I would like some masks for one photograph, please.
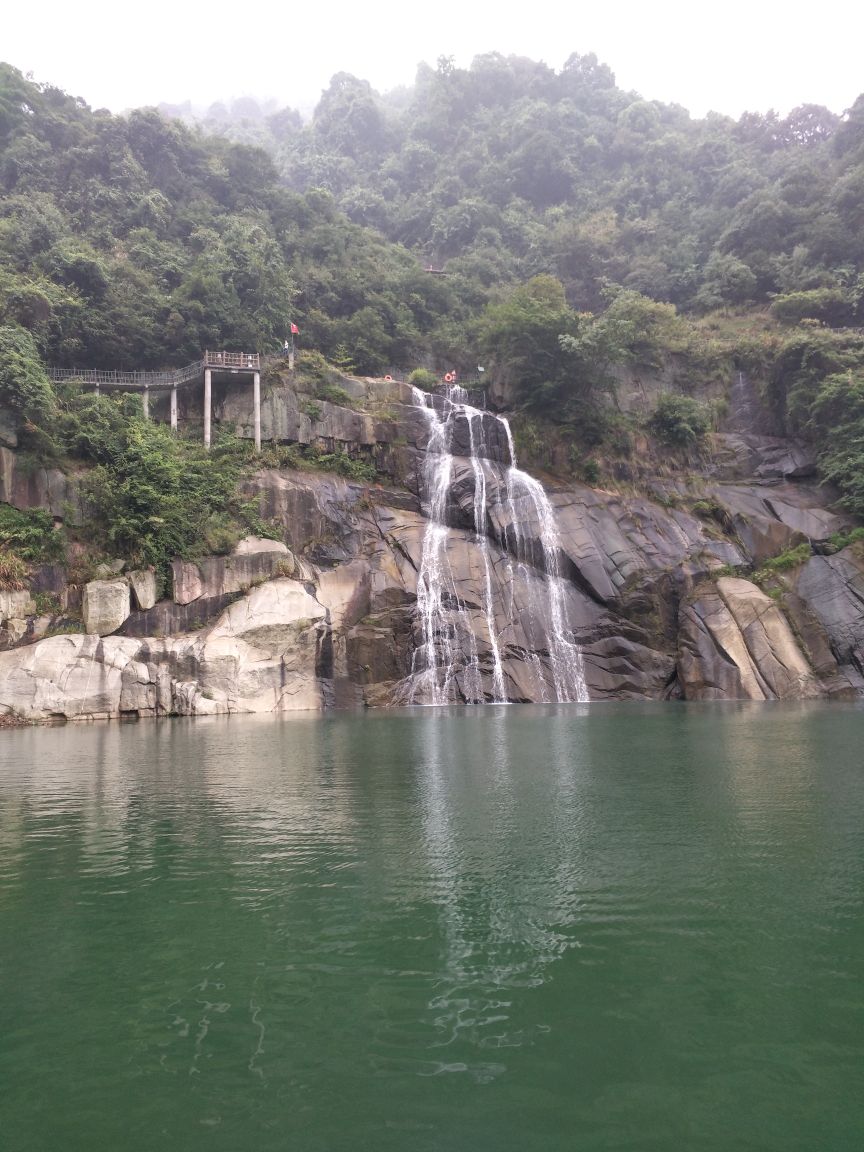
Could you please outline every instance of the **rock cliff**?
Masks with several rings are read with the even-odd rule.
[[[456,699],[493,698],[497,661],[508,701],[548,701],[554,657],[542,608],[552,565],[563,580],[560,624],[579,650],[589,698],[784,699],[855,696],[864,690],[864,556],[857,544],[830,555],[829,537],[849,526],[811,479],[812,467],[802,446],[732,430],[716,437],[698,475],[657,477],[635,494],[571,484],[546,485],[559,544],[550,562],[548,533],[528,492],[515,489],[500,423],[490,416],[482,436],[467,426],[452,437],[453,464],[438,551],[449,578],[435,642],[448,647]],[[326,402],[306,407],[291,388],[274,389],[266,399],[264,438],[337,447],[375,459],[386,483],[361,483],[314,471],[262,470],[247,481],[247,493],[280,528],[281,541],[244,540],[232,556],[175,564],[171,594],[156,602],[152,574],[116,572],[79,590],[56,585],[66,616],[38,615],[29,592],[0,594],[0,710],[35,719],[279,711],[359,704],[389,706],[416,700],[417,653],[424,641],[417,596],[431,511],[421,476],[430,428],[404,385],[353,381],[358,410]],[[59,472],[25,476],[13,448],[3,448],[0,464],[0,498],[19,507],[45,507],[59,517],[83,515],[74,479]],[[756,583],[750,578],[766,560],[803,542],[817,550],[806,562]],[[239,393],[225,397],[220,416],[242,435],[250,435],[248,401]],[[87,635],[68,632],[82,603]],[[483,490],[484,524],[477,524],[478,484]]]

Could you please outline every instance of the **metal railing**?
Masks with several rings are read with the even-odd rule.
[[[206,368],[217,369],[225,368],[234,370],[238,369],[254,371],[259,371],[261,358],[259,353],[242,353],[222,351],[205,351],[202,365]]]
[[[106,388],[138,390],[175,388],[201,379],[206,368],[213,370],[229,370],[260,371],[261,357],[256,353],[210,352],[206,351],[203,358],[180,368],[160,371],[133,371],[67,368],[48,368],[47,373],[52,382],[67,382]]]

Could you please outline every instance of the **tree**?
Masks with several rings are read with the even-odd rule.
[[[655,410],[648,422],[649,429],[662,442],[672,447],[688,448],[695,445],[703,438],[710,428],[710,417],[706,407],[692,397],[670,393],[663,393],[658,401]]]
[[[702,308],[709,309],[742,303],[753,298],[757,281],[752,271],[743,261],[732,255],[713,252],[705,267],[702,285],[697,293],[696,302]]]
[[[577,317],[567,304],[562,283],[549,275],[539,275],[517,288],[503,301],[488,307],[480,322],[479,336],[482,353],[499,379],[512,381],[524,399],[536,404],[546,404],[561,388],[567,375],[568,355],[558,339],[562,335],[575,335],[578,327]]]
[[[30,333],[19,327],[5,326],[0,328],[0,407],[13,413],[20,425],[26,422],[40,423],[53,412],[55,405],[55,396],[39,357],[35,343]]]

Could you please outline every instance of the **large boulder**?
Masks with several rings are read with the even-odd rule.
[[[175,603],[185,606],[203,595],[203,584],[198,566],[193,563],[176,560],[171,564],[172,576],[172,597]]]
[[[129,584],[124,580],[98,580],[87,583],[84,589],[82,608],[85,630],[88,635],[106,636],[117,631],[129,616],[131,608]]]
[[[149,610],[155,605],[157,598],[157,578],[154,570],[137,570],[128,573],[128,581],[133,593],[138,610]]]

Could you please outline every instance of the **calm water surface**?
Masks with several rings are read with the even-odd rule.
[[[854,707],[638,706],[495,708],[267,720],[238,718],[0,732],[0,1146],[4,1152],[198,1152],[548,1152],[613,1150],[862,1152],[864,1137],[864,712]]]

